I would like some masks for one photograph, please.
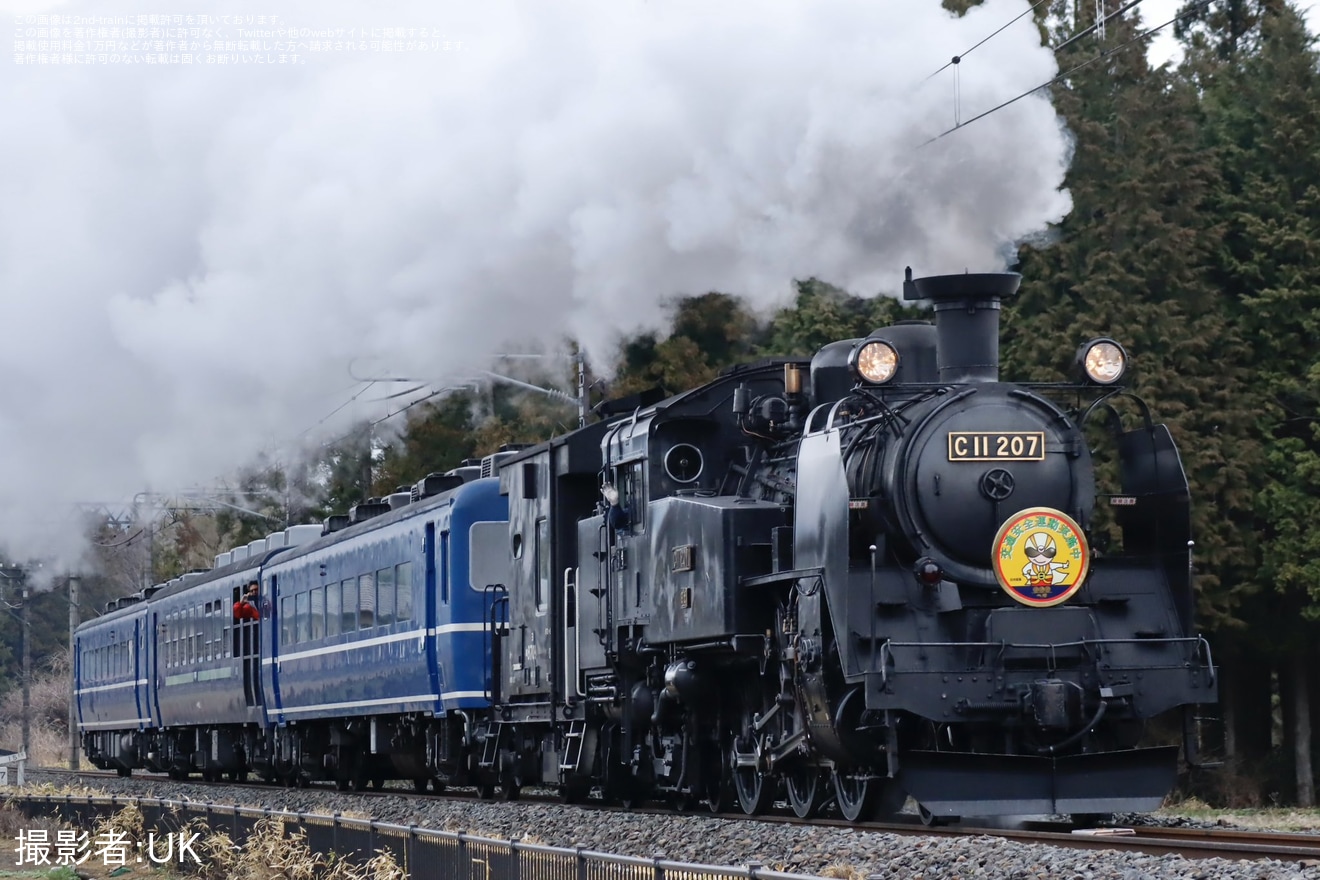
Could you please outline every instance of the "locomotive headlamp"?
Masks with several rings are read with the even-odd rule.
[[[874,339],[855,350],[852,361],[853,369],[862,380],[875,384],[881,384],[890,380],[895,373],[898,365],[898,354],[895,348],[886,342]]]
[[[1126,353],[1120,345],[1111,339],[1099,338],[1083,344],[1079,352],[1078,360],[1082,370],[1088,379],[1096,384],[1107,385],[1114,384],[1124,375],[1126,368]]]

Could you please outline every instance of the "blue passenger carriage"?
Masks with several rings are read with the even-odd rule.
[[[139,767],[181,778],[195,772],[207,779],[243,779],[250,772],[298,784],[314,779],[333,780],[342,787],[360,787],[389,778],[413,779],[420,789],[449,782],[482,782],[472,745],[484,733],[491,700],[493,610],[503,592],[512,559],[506,501],[493,474],[504,454],[420,481],[412,490],[365,502],[321,525],[296,526],[216,557],[216,565],[117,601],[106,617],[83,625],[77,636],[78,707],[86,752],[94,763],[126,774]],[[258,585],[257,620],[238,620],[236,603],[253,581]]]
[[[328,520],[326,537],[273,560],[263,571],[262,591],[271,600],[271,623],[262,630],[262,685],[267,695],[275,773],[295,781],[332,778],[340,788],[380,785],[386,778],[413,778],[418,788],[465,779],[470,710],[488,707],[490,590],[472,578],[472,555],[508,566],[507,505],[494,479],[474,479],[476,467],[461,473],[428,476],[413,492],[355,506],[347,517]]]
[[[196,771],[208,779],[218,778],[223,772],[240,779],[246,769],[252,740],[264,721],[259,691],[252,680],[244,642],[252,640],[233,617],[233,606],[244,585],[257,578],[261,559],[244,558],[192,579],[165,586],[151,601],[150,618],[156,646],[152,675],[161,728],[155,748],[147,758],[148,767],[177,778]]]
[[[141,733],[153,725],[146,670],[149,659],[147,650],[146,607],[139,596],[114,601],[105,615],[88,624],[76,635],[74,657],[74,685],[78,719],[87,755],[94,765],[103,769],[116,768],[122,777],[129,775],[135,766],[139,766],[138,749]]]

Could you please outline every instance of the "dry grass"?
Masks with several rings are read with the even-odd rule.
[[[1264,830],[1303,832],[1320,832],[1320,809],[1286,808],[1241,808],[1227,809],[1211,807],[1196,798],[1188,798],[1160,810],[1154,815],[1163,817],[1184,816],[1204,821]]]
[[[35,669],[29,691],[30,721],[29,759],[32,766],[68,768],[68,715],[71,686],[67,654],[59,654],[42,668]],[[0,718],[7,719],[0,727],[0,746],[16,750],[21,746],[22,688],[16,684],[0,696]]]
[[[868,874],[858,866],[835,862],[822,869],[819,876],[836,880],[863,880]]]
[[[243,845],[236,844],[226,833],[211,831],[199,817],[183,826],[184,832],[201,834],[193,846],[202,863],[195,866],[186,861],[183,866],[202,880],[406,880],[407,874],[388,851],[381,850],[364,864],[353,864],[333,854],[312,853],[302,832],[289,830],[281,819],[265,818],[258,821],[252,833]],[[130,846],[147,839],[144,817],[135,805],[127,805],[112,815],[96,820],[87,837],[93,841],[111,838],[128,841]],[[16,840],[21,829],[46,829],[52,831],[69,827],[54,819],[42,817],[30,819],[7,803],[0,811],[0,837]],[[109,870],[94,857],[79,867],[79,874],[97,878],[106,877]],[[169,877],[175,875],[150,865],[130,866],[130,874]]]
[[[34,723],[30,726],[28,757],[30,767],[69,768],[67,732],[61,730],[57,730]],[[0,745],[15,751],[20,750],[22,741],[21,723],[17,721],[9,721],[0,725]],[[6,711],[0,707],[0,712]],[[9,714],[10,718],[17,717]],[[11,768],[11,780],[13,776]]]
[[[236,845],[228,835],[222,832],[212,832],[200,840],[198,850],[204,862],[198,873],[205,880],[329,880],[406,880],[406,874],[388,851],[382,850],[364,865],[353,865],[334,854],[312,853],[302,831],[289,832],[283,820],[271,817],[259,820],[243,846]],[[194,822],[190,827],[194,830],[205,830]]]
[[[56,819],[41,816],[29,818],[9,804],[5,804],[0,810],[0,837],[11,842],[17,842],[20,830],[41,830],[52,831],[65,827]],[[8,851],[11,855],[15,853],[14,846],[9,846]]]

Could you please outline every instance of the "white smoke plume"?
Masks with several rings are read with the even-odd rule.
[[[768,307],[786,302],[794,278],[817,275],[861,294],[896,291],[904,264],[921,274],[1001,269],[1004,247],[1065,214],[1066,136],[1043,92],[925,147],[919,145],[954,123],[953,70],[924,77],[1027,8],[1027,0],[990,0],[959,19],[932,0],[594,0],[366,3],[293,0],[273,9],[249,0],[180,3],[0,0],[15,41],[42,40],[40,15],[97,16],[137,27],[137,15],[183,15],[144,40],[113,39],[62,18],[61,33],[106,64],[39,64],[16,44],[0,77],[0,144],[0,541],[24,556],[69,545],[67,502],[130,498],[137,490],[203,484],[252,457],[301,436],[354,391],[346,366],[354,359],[445,382],[517,339],[553,345],[567,336],[584,340],[600,362],[622,334],[661,323],[665,299],[719,289]],[[962,119],[1049,80],[1057,67],[1028,16],[967,56],[959,70]],[[267,50],[237,43],[267,15],[266,29],[307,28],[295,47],[270,50],[274,63],[207,63],[209,55],[266,56]],[[212,43],[211,49],[157,45],[204,14],[216,20],[184,38]],[[125,64],[123,56],[191,52],[195,63]],[[357,48],[357,39],[384,40],[396,28],[392,51]],[[26,48],[65,60],[65,45]],[[323,52],[317,41],[353,43]]]

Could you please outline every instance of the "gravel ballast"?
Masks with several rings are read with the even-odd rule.
[[[324,789],[257,788],[177,783],[162,779],[93,780],[93,787],[121,797],[152,797],[260,807],[286,811],[371,817],[380,821],[491,837],[649,858],[659,856],[678,861],[720,865],[760,864],[780,871],[836,877],[929,880],[1012,878],[1019,880],[1083,880],[1169,878],[1192,880],[1275,880],[1320,877],[1320,865],[1266,860],[1235,862],[1024,844],[990,836],[909,836],[830,826],[805,827],[777,823],[588,809],[553,804],[484,802],[436,797],[381,796],[366,798]],[[29,782],[68,786],[68,775],[29,772]]]

